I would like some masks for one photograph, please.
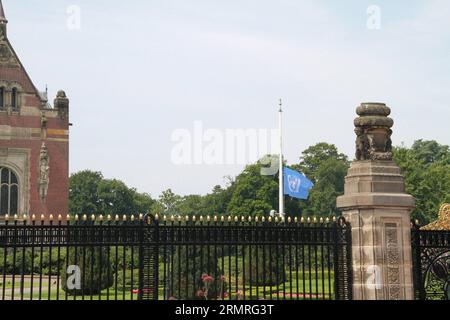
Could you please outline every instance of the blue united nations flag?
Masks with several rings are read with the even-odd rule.
[[[292,170],[288,168],[284,168],[284,194],[290,196],[294,198],[301,199],[305,200],[308,199],[310,189],[315,185],[302,173]]]

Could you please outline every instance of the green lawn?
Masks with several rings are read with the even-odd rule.
[[[219,258],[219,267],[223,267],[223,271],[227,284],[227,292],[233,299],[244,298],[244,296],[237,296],[238,291],[245,292],[245,299],[250,299],[254,300],[263,299],[302,299],[334,299],[334,276],[333,272],[323,271],[319,267],[316,280],[316,273],[307,271],[291,272],[288,266],[286,268],[286,282],[278,286],[260,286],[245,284],[243,282],[243,266],[241,258],[231,257],[231,274],[229,267],[230,261],[228,257],[224,257],[223,261]],[[49,280],[46,276],[42,278],[42,290],[39,294],[39,275],[34,275],[33,286],[33,290],[31,290],[31,277],[27,275],[24,279],[23,286],[21,289],[21,275],[15,276],[14,291],[14,299],[20,299],[22,292],[24,299],[42,300],[66,300],[65,292],[60,288],[58,298],[57,293],[56,276],[51,277],[51,284],[50,297],[48,288]],[[131,293],[138,288],[138,271],[134,269],[133,276],[133,280],[131,283],[131,270],[125,271],[125,286],[123,286],[123,274],[121,271],[118,278],[117,295],[114,291],[114,286],[107,290],[103,290],[100,295],[84,296],[84,300],[128,300],[137,300],[137,292]],[[12,276],[8,276],[4,284],[2,276],[0,279],[0,300],[4,299],[8,300],[12,299]],[[160,282],[158,293],[160,299],[169,298],[164,296],[164,284]],[[164,269],[162,262],[159,267],[160,280],[163,279]],[[83,300],[82,296],[68,296],[67,299],[72,300]],[[236,262],[239,266],[236,275]],[[231,286],[228,284],[231,277]],[[5,290],[5,296],[3,297],[3,290]]]

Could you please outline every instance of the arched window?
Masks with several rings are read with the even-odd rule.
[[[12,91],[11,100],[11,104],[13,109],[17,109],[18,107],[18,101],[17,92],[17,88],[13,88]]]
[[[2,86],[0,89],[0,109],[3,109],[4,107],[4,89]]]
[[[0,215],[7,215],[5,214],[13,215],[18,214],[19,190],[19,186],[17,177],[14,172],[9,169],[5,167],[0,167],[0,180],[1,184],[0,191]]]

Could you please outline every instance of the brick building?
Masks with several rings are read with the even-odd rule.
[[[23,65],[16,54],[7,36],[7,22],[1,0],[0,1],[0,183],[0,221],[4,221],[5,215],[44,215],[47,219],[50,214],[66,216],[68,212],[68,194],[69,118],[69,101],[63,91],[59,91],[52,107],[48,102],[47,93],[38,91],[32,82]]]

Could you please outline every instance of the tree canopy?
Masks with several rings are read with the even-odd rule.
[[[157,200],[153,200],[148,194],[138,193],[136,189],[127,187],[123,182],[113,179],[105,179],[100,172],[82,171],[70,176],[70,199],[69,206],[71,214],[133,214],[149,212],[168,215],[212,215],[216,214],[235,215],[267,215],[270,211],[278,209],[278,174],[270,176],[260,174],[264,164],[259,162],[247,166],[236,178],[229,177],[225,186],[216,185],[208,195],[177,195],[170,189],[161,193]],[[437,219],[437,213],[441,204],[450,201],[450,148],[433,141],[418,140],[409,148],[396,146],[393,151],[394,159],[401,169],[405,177],[406,191],[415,197],[417,206],[413,213],[414,218],[426,223]],[[308,148],[300,154],[299,162],[288,166],[305,174],[314,184],[308,200],[298,200],[286,196],[285,209],[288,216],[315,216],[322,217],[339,214],[336,205],[336,198],[344,193],[344,179],[350,164],[347,156],[339,152],[335,145],[322,142]]]

